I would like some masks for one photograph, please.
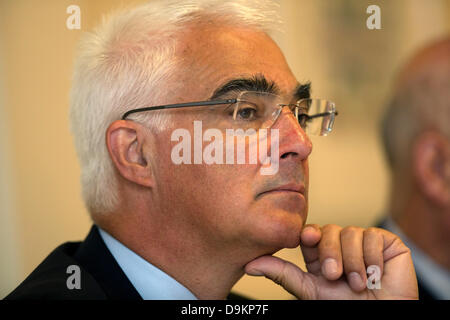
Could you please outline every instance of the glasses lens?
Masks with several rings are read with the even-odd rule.
[[[239,97],[234,109],[233,116],[234,124],[240,128],[257,130],[261,128],[269,128],[279,116],[284,107],[288,107],[296,118],[298,119],[299,123],[308,135],[320,135],[325,136],[331,132],[333,125],[336,111],[334,103],[330,101],[321,99],[303,99],[294,104],[283,104],[283,98],[273,94],[262,92],[243,92]]]
[[[336,111],[334,103],[330,101],[321,99],[303,99],[298,102],[299,110],[298,120],[301,126],[305,131],[309,135],[316,135],[325,136],[329,134],[332,130],[334,122]]]
[[[278,106],[280,97],[269,93],[261,92],[245,92],[240,95],[236,104],[233,115],[233,119],[236,125],[244,129],[252,128],[256,130],[269,127],[278,116],[281,110]]]

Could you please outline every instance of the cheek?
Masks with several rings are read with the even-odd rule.
[[[200,219],[204,221],[204,225],[213,225],[218,228],[227,229],[231,229],[240,223],[241,218],[249,208],[253,199],[251,184],[253,179],[251,176],[252,171],[244,165],[221,165],[189,164],[175,165],[171,163],[165,163],[164,173],[165,178],[161,176],[164,198],[169,199],[172,210],[176,210],[186,216],[190,216],[200,222]]]
[[[236,211],[247,210],[253,198],[251,184],[253,179],[251,175],[252,171],[247,169],[245,165],[191,165],[188,175],[190,176],[197,192],[193,196],[199,200],[208,204],[218,215],[222,214],[225,216],[234,215]]]
[[[172,151],[179,143],[179,141],[171,141],[171,132],[168,132],[160,136],[160,142],[157,146],[158,156],[158,162],[155,171],[155,178],[159,180],[160,185],[164,185],[165,193],[169,192],[176,195],[177,198],[186,202],[180,205],[185,205],[194,204],[202,208],[208,207],[220,212],[226,211],[243,210],[249,203],[252,199],[252,183],[259,167],[255,165],[241,164],[205,164],[204,162],[200,164],[193,164],[194,160],[194,143],[190,143],[191,151],[191,164],[182,163],[180,164],[175,164],[172,158]],[[191,121],[186,123],[173,125],[175,127],[190,129]],[[207,148],[208,142],[203,142],[203,151]],[[225,147],[222,154],[226,154]],[[191,133],[192,138],[195,133]]]

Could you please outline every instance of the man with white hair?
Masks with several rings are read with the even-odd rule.
[[[305,225],[308,205],[308,157],[312,149],[308,134],[325,135],[330,132],[337,112],[332,102],[310,98],[310,85],[299,83],[290,70],[282,53],[269,34],[277,20],[272,3],[267,1],[192,1],[152,2],[112,16],[84,39],[74,73],[71,107],[71,123],[81,167],[83,195],[94,224],[87,238],[81,243],[66,243],[59,247],[10,295],[8,299],[226,299],[233,285],[245,274],[268,277],[300,299],[417,299],[417,284],[409,250],[393,233],[374,228]],[[270,255],[283,248],[296,248],[300,243],[308,271]],[[68,266],[79,267],[81,284],[66,275]],[[366,270],[369,266],[379,278],[368,284]],[[244,141],[245,150],[234,145],[235,141]],[[262,170],[273,164],[275,169],[269,173]]]
[[[382,131],[384,145],[391,169],[392,189],[390,199],[389,216],[379,225],[398,235],[411,250],[419,285],[419,299],[450,299],[450,124],[450,37],[448,36],[430,44],[415,54],[402,69],[398,78],[391,102],[384,115]]]

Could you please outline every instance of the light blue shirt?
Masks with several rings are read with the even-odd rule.
[[[106,246],[113,256],[129,280],[140,295],[145,300],[197,300],[197,298],[185,287],[173,278],[138,255],[124,245],[105,231],[98,227],[101,236]]]

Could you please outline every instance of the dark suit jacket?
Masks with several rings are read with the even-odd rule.
[[[97,228],[94,224],[84,242],[67,242],[59,246],[13,291],[4,299],[9,300],[29,299],[38,300],[71,300],[75,299],[92,300],[103,300],[107,299],[124,300],[142,300],[142,298],[128,279],[104,243]],[[80,267],[81,281],[81,289],[68,289],[66,282],[71,273],[66,273],[69,265],[76,265]],[[231,293],[227,299],[245,299],[244,297]]]
[[[419,296],[419,300],[435,300],[436,298],[430,291],[423,282],[420,277],[420,275],[417,275],[418,286]],[[383,220],[376,225],[378,226],[376,227],[385,229],[389,231],[391,231],[386,228],[386,222],[387,221]]]

